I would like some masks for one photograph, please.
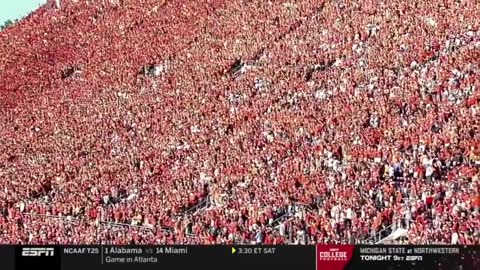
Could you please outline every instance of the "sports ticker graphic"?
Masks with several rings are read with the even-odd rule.
[[[382,245],[370,246],[336,245],[301,246],[269,246],[262,246],[85,246],[0,246],[1,270],[23,270],[38,269],[61,270],[106,269],[116,270],[131,269],[139,270],[148,269],[197,269],[222,270],[226,269],[239,270],[250,269],[347,270],[365,269],[370,270],[399,270],[403,269],[414,270],[426,270],[430,269],[441,270],[475,270],[480,269],[480,246],[386,246]]]

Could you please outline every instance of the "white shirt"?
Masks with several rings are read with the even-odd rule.
[[[431,166],[427,166],[426,169],[426,175],[427,177],[432,175],[434,171],[433,167]]]
[[[353,220],[353,212],[351,208],[348,208],[346,211],[346,218],[351,220],[352,218]]]
[[[286,235],[285,234],[285,227],[284,223],[281,223],[279,226],[279,234],[282,236]]]
[[[452,235],[451,240],[451,244],[453,245],[458,244],[458,242],[459,238],[458,233],[454,232]]]

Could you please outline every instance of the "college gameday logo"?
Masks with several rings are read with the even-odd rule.
[[[54,256],[54,248],[50,248],[36,247],[28,248],[24,247],[23,249],[22,247],[22,256],[26,257],[30,256],[34,257],[47,256]]]
[[[317,269],[342,270],[343,270],[352,257],[354,250],[354,246],[348,245],[317,245]]]

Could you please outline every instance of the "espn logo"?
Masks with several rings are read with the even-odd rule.
[[[39,247],[36,247],[32,248],[22,248],[22,256],[27,257],[31,257],[50,256],[54,256],[54,248],[47,248]]]

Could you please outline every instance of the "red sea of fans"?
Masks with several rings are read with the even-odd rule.
[[[276,244],[355,243],[374,240],[400,228],[407,230],[404,240],[410,243],[480,244],[480,105],[480,7],[477,0],[392,1],[264,0],[162,0],[65,0],[59,9],[43,7],[19,23],[0,33],[0,244],[160,243],[193,244],[257,243]]]

